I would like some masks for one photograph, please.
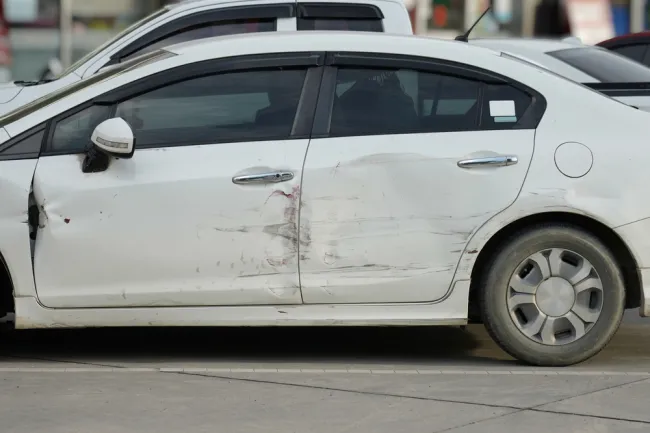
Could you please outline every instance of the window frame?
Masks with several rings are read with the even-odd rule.
[[[277,18],[295,18],[296,10],[295,3],[281,3],[229,7],[202,11],[186,15],[162,25],[134,41],[111,56],[110,61],[103,67],[121,62],[126,58],[143,49],[161,40],[182,32],[201,27],[218,24],[220,22],[226,22],[251,19],[275,19],[274,30],[277,30]]]
[[[531,96],[531,103],[516,125],[502,129],[480,129],[458,132],[479,132],[536,129],[540,122],[546,110],[547,102],[542,94],[528,86],[503,75],[477,67],[447,60],[405,55],[351,52],[329,52],[325,60],[325,69],[321,85],[320,96],[316,110],[312,138],[329,138],[349,136],[364,136],[385,135],[385,133],[345,135],[335,135],[330,133],[330,127],[338,71],[339,67],[398,70],[405,69],[481,82],[485,84],[502,85],[509,85]],[[438,133],[416,130],[411,132],[404,132],[396,135],[431,133]],[[478,97],[483,98],[483,89]]]
[[[119,103],[143,94],[180,82],[212,75],[236,72],[282,68],[305,68],[306,75],[295,118],[294,125],[289,137],[267,138],[252,138],[213,140],[203,142],[159,144],[142,146],[135,143],[136,150],[211,144],[298,139],[309,138],[319,91],[325,53],[311,52],[297,52],[248,55],[214,60],[203,61],[177,67],[142,78],[110,91],[76,106],[50,119],[47,123],[47,131],[40,156],[82,154],[82,150],[55,150],[51,148],[53,136],[58,123],[94,105],[107,105],[111,107],[110,116],[114,117]]]
[[[8,140],[0,146],[0,161],[38,159],[41,155],[43,144],[47,137],[47,123],[42,123]],[[20,152],[21,153],[5,154],[4,152],[17,146],[19,146],[26,140],[39,133],[43,133],[38,151]]]
[[[296,21],[296,31],[310,31],[311,29],[301,28],[301,25],[310,20],[337,20],[360,21],[376,21],[380,30],[374,33],[383,33],[385,30],[383,21],[385,17],[381,9],[377,6],[372,4],[350,3],[313,2],[315,3],[298,3]]]

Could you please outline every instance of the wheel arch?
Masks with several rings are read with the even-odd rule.
[[[481,322],[478,306],[479,293],[481,282],[487,269],[487,265],[502,244],[515,232],[543,223],[558,223],[571,224],[589,232],[600,239],[613,253],[622,272],[626,289],[626,309],[640,308],[642,295],[640,278],[637,268],[637,262],[631,250],[619,235],[612,229],[598,220],[585,215],[561,211],[554,211],[529,215],[510,222],[491,236],[481,249],[471,269],[471,281],[469,299],[469,321],[477,323]]]

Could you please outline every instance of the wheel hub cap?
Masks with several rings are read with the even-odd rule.
[[[604,297],[602,282],[597,272],[587,259],[572,251],[558,248],[554,248],[537,252],[529,257],[520,264],[510,278],[507,294],[507,305],[512,321],[522,334],[534,341],[546,345],[564,345],[580,339],[589,332],[600,316],[602,309]]]
[[[551,277],[540,284],[536,291],[535,297],[536,303],[540,311],[548,316],[559,317],[568,313],[574,305],[575,299],[575,292],[572,285],[565,279],[558,277]]]

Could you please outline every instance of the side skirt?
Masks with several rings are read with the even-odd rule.
[[[425,304],[388,304],[259,306],[121,308],[93,309],[52,309],[44,307],[33,297],[16,298],[16,329],[107,327],[140,327],[241,326],[420,326],[443,325],[463,325],[467,323],[467,312],[470,280],[456,281],[450,295],[440,302]]]

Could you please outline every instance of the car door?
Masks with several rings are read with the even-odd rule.
[[[34,273],[39,300],[45,306],[55,308],[148,306],[200,306],[302,303],[298,275],[297,226],[302,166],[305,157],[320,73],[318,53],[249,56],[197,64],[163,72],[112,92],[53,120],[47,147],[37,166],[34,181],[34,195],[42,210],[35,244]],[[136,151],[132,159],[104,159],[84,153],[95,125],[110,117],[122,117],[134,130]]]
[[[388,303],[437,301],[444,298],[450,287],[457,265],[470,237],[481,225],[513,203],[522,187],[533,152],[535,129],[543,98],[528,93],[515,83],[467,67],[400,56],[364,55],[339,53],[330,56],[323,81],[313,134],[303,172],[300,265],[304,303]]]

